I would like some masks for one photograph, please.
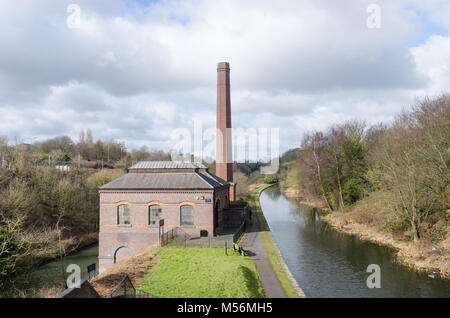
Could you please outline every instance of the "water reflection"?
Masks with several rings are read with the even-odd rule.
[[[317,212],[306,206],[298,204],[289,200],[276,188],[272,188],[263,192],[261,196],[261,206],[277,243],[290,269],[302,288],[309,297],[450,297],[450,282],[437,279],[430,279],[427,275],[414,272],[394,262],[395,256],[391,249],[362,241],[355,237],[337,232],[321,221]],[[370,273],[366,273],[367,266],[371,264],[378,264],[381,269],[381,289],[369,289],[366,285],[366,280]]]
[[[32,294],[41,288],[57,288],[62,290],[64,287],[64,281],[63,270],[65,271],[68,265],[73,264],[79,265],[81,270],[81,279],[85,279],[89,277],[87,270],[87,266],[94,263],[96,264],[96,269],[98,272],[98,245],[97,244],[84,248],[65,257],[62,265],[58,259],[39,267],[36,271],[34,271],[30,278],[30,296],[36,296]]]

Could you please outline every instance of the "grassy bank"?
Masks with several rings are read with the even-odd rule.
[[[161,248],[157,253],[158,263],[144,276],[138,289],[143,292],[148,292],[152,297],[197,298],[261,298],[265,296],[255,263],[251,258],[242,256],[232,250],[228,250],[228,257],[225,253],[224,249],[208,248]]]
[[[297,285],[294,278],[287,275],[291,275],[278,248],[270,231],[269,227],[261,209],[259,198],[262,192],[274,184],[267,184],[259,187],[252,192],[249,199],[250,203],[253,198],[255,199],[256,210],[256,214],[261,232],[261,237],[265,251],[275,273],[281,285],[289,298],[298,298],[300,295],[305,296],[298,285],[295,289],[293,285]]]

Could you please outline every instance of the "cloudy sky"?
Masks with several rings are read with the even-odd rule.
[[[364,119],[369,123],[388,122],[402,109],[425,95],[434,95],[446,92],[450,86],[450,2],[446,0],[324,1],[244,0],[213,1],[209,0],[156,1],[136,0],[17,0],[0,2],[0,135],[28,143],[65,134],[76,140],[83,129],[91,128],[95,139],[125,141],[129,150],[145,145],[150,149],[170,149],[174,142],[170,137],[175,128],[193,129],[194,118],[202,120],[204,129],[215,125],[216,95],[216,66],[219,61],[230,61],[231,71],[233,127],[280,127],[280,151],[299,146],[302,133],[325,128],[331,124],[353,119]],[[380,5],[380,28],[369,28],[367,23],[373,12],[367,10],[370,4]],[[81,10],[79,17],[71,8],[69,4],[76,4]]]

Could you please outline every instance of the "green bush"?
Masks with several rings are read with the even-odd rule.
[[[10,230],[0,227],[0,295],[8,292],[9,288],[8,288],[15,276],[25,271],[27,267],[25,266],[19,266],[18,263],[23,257],[25,252],[29,247],[28,243],[20,239],[17,227]]]
[[[403,220],[389,218],[385,220],[382,226],[383,229],[389,232],[395,233],[399,233],[403,232],[408,228],[408,224]]]
[[[278,183],[278,179],[277,175],[273,174],[275,175],[268,175],[264,177],[264,183],[271,184],[273,184]]]
[[[98,188],[102,186],[123,175],[125,171],[117,169],[113,170],[105,170],[107,169],[100,171],[88,177],[87,182],[88,187],[91,189],[98,190]]]
[[[343,195],[344,199],[347,204],[352,204],[359,200],[362,196],[363,191],[364,189],[362,181],[360,179],[352,178],[347,181],[344,186],[343,191]]]

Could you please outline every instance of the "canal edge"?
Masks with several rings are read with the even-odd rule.
[[[255,212],[261,216],[268,238],[273,249],[287,278],[295,292],[299,298],[306,298],[306,295],[298,283],[287,265],[283,256],[272,234],[269,226],[260,205],[260,201],[259,201],[261,193],[268,188],[275,185],[273,184],[267,184],[262,186],[258,189],[253,197],[253,203],[256,210]],[[266,250],[266,254],[270,252]],[[277,271],[274,269],[275,273]]]
[[[293,288],[296,292],[299,297],[302,298],[306,298],[306,296],[304,292],[296,280],[286,263],[275,241],[271,232],[269,231],[270,238],[272,242],[273,247],[278,257],[287,277],[291,284]]]

